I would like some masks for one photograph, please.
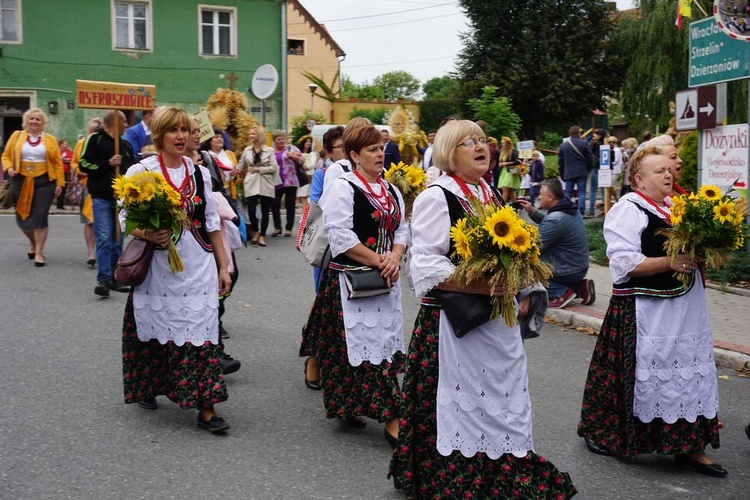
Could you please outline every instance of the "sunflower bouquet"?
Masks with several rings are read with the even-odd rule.
[[[113,181],[113,189],[115,194],[127,211],[125,226],[125,235],[129,235],[137,228],[156,230],[169,229],[176,233],[183,227],[187,226],[189,222],[187,215],[181,208],[182,202],[180,194],[166,182],[161,174],[147,171],[135,174],[131,177],[120,176]],[[170,239],[167,249],[170,268],[173,273],[184,271],[184,264],[173,242]]]
[[[518,167],[518,175],[521,177],[525,176],[528,172],[528,167],[525,163],[521,163]]]
[[[723,267],[730,257],[731,252],[743,246],[747,229],[745,222],[747,211],[747,203],[743,198],[735,199],[730,195],[731,190],[724,194],[715,185],[706,185],[701,188],[698,194],[680,195],[671,198],[670,216],[672,227],[660,230],[659,234],[666,236],[664,247],[669,257],[675,259],[680,253],[688,254],[691,259],[704,262],[708,268],[717,269]],[[674,273],[676,277],[687,286],[692,276],[684,273]]]
[[[451,278],[465,287],[477,279],[489,278],[490,287],[504,288],[505,292],[502,296],[491,297],[492,309],[490,319],[497,319],[501,314],[508,326],[514,326],[517,322],[514,304],[514,296],[523,288],[537,282],[547,283],[552,274],[550,267],[540,260],[540,252],[537,242],[539,235],[537,227],[522,220],[511,206],[498,207],[493,205],[484,205],[476,200],[472,200],[473,213],[457,221],[450,231],[450,236],[455,245],[456,252],[459,262]]]
[[[406,216],[409,217],[412,212],[413,203],[417,196],[426,188],[427,182],[426,174],[421,167],[412,165],[405,165],[402,161],[397,164],[391,163],[390,167],[385,173],[385,177],[387,181],[397,187],[403,196],[406,209]]]

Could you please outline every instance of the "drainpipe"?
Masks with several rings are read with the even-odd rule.
[[[287,63],[287,4],[286,0],[282,0],[280,5],[281,9],[281,62],[281,124],[280,128],[287,129]]]

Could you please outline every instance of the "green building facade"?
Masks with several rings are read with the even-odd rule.
[[[0,10],[0,135],[6,140],[13,131],[21,128],[21,114],[31,107],[39,107],[47,113],[49,120],[46,130],[60,139],[67,138],[73,143],[89,118],[102,115],[103,110],[78,108],[76,104],[75,83],[76,79],[151,85],[156,85],[156,105],[177,105],[192,113],[204,106],[209,96],[219,88],[228,88],[231,82],[236,90],[248,92],[255,69],[264,64],[271,64],[280,69],[285,62],[283,12],[285,2],[276,0],[3,0]],[[266,128],[282,128],[282,87],[280,83],[275,93],[266,100]],[[249,113],[261,120],[260,101],[248,93]],[[129,112],[128,117],[132,125],[138,120],[139,113]]]

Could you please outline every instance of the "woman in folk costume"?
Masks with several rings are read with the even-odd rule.
[[[65,184],[62,159],[56,138],[44,131],[47,121],[47,115],[39,108],[31,108],[24,113],[22,122],[23,130],[14,132],[8,140],[2,156],[2,166],[10,178],[11,186],[11,195],[15,201],[17,224],[29,241],[29,247],[27,253],[28,259],[34,261],[36,267],[43,267],[45,263],[44,248],[48,233],[48,215],[53,199],[60,195]]]
[[[136,403],[144,409],[157,410],[156,396],[165,395],[182,408],[198,410],[197,426],[213,433],[229,429],[229,424],[217,415],[214,406],[228,397],[220,363],[218,320],[219,296],[227,293],[232,285],[220,230],[220,220],[215,199],[212,195],[210,174],[205,167],[196,166],[185,155],[191,136],[191,120],[183,109],[165,108],[151,121],[152,139],[159,155],[147,158],[129,168],[126,177],[145,171],[161,173],[165,179],[181,196],[183,209],[187,212],[191,226],[173,234],[171,230],[135,229],[132,236],[150,241],[156,246],[147,276],[142,284],[133,287],[126,304],[123,329],[123,366],[125,403]],[[165,247],[171,238],[184,263],[184,271],[172,274]],[[127,214],[123,209],[119,217],[123,228]]]
[[[408,243],[408,227],[405,221],[403,200],[398,191],[382,179],[384,155],[381,135],[374,126],[368,125],[344,131],[344,151],[356,170],[344,174],[324,190],[320,201],[332,255],[329,271],[324,273],[307,327],[312,342],[307,353],[317,357],[320,364],[320,379],[327,418],[340,418],[353,427],[365,427],[364,416],[386,423],[384,433],[389,443],[394,447],[398,431],[399,402],[400,398],[394,357],[403,351],[401,284],[399,279],[400,263]],[[389,281],[391,288],[387,294],[350,300],[341,271],[362,266],[379,269],[381,276]]]
[[[214,125],[214,136],[210,139],[201,144],[200,149],[204,151],[208,151],[223,174],[223,186],[228,192],[233,203],[237,201],[237,186],[235,180],[238,178],[237,159],[234,153],[228,149],[224,137],[224,131]]]
[[[450,236],[451,227],[471,209],[470,202],[477,199],[486,204],[504,204],[498,193],[481,178],[489,166],[489,149],[483,132],[475,122],[462,120],[447,123],[438,130],[433,147],[434,163],[446,173],[416,198],[411,223],[413,245],[410,251],[410,271],[416,293],[423,298],[412,334],[402,392],[401,427],[391,466],[395,487],[404,489],[408,498],[571,498],[577,491],[567,475],[533,451],[531,405],[528,388],[527,364],[519,325],[510,328],[502,321],[488,321],[459,339],[431,291],[438,290],[478,295],[501,295],[503,290],[489,288],[488,279],[476,280],[464,288],[450,278],[456,266],[451,257],[455,251]],[[522,316],[528,311],[530,300],[525,298],[517,307]]]
[[[690,467],[708,476],[723,477],[727,472],[704,452],[706,446],[719,447],[717,376],[713,353],[713,345],[707,301],[698,263],[681,253],[673,262],[662,247],[666,237],[656,233],[660,229],[670,227],[670,213],[665,201],[672,189],[671,161],[661,148],[647,145],[632,156],[629,173],[631,185],[636,191],[624,195],[607,214],[604,225],[604,234],[613,282],[613,293],[592,358],[585,388],[578,432],[592,453],[632,458],[648,452],[674,456],[674,466],[681,468]],[[692,276],[692,283],[686,288],[672,273],[684,273]]]

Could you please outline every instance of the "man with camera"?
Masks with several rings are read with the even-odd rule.
[[[575,298],[581,298],[583,306],[593,304],[595,300],[595,289],[593,280],[585,279],[589,266],[588,244],[583,221],[578,205],[564,196],[561,183],[556,179],[548,179],[541,182],[539,198],[539,207],[547,211],[546,215],[537,210],[528,200],[520,199],[515,202],[528,213],[531,219],[539,225],[541,259],[553,267],[553,274],[547,287],[550,308],[562,308]]]

